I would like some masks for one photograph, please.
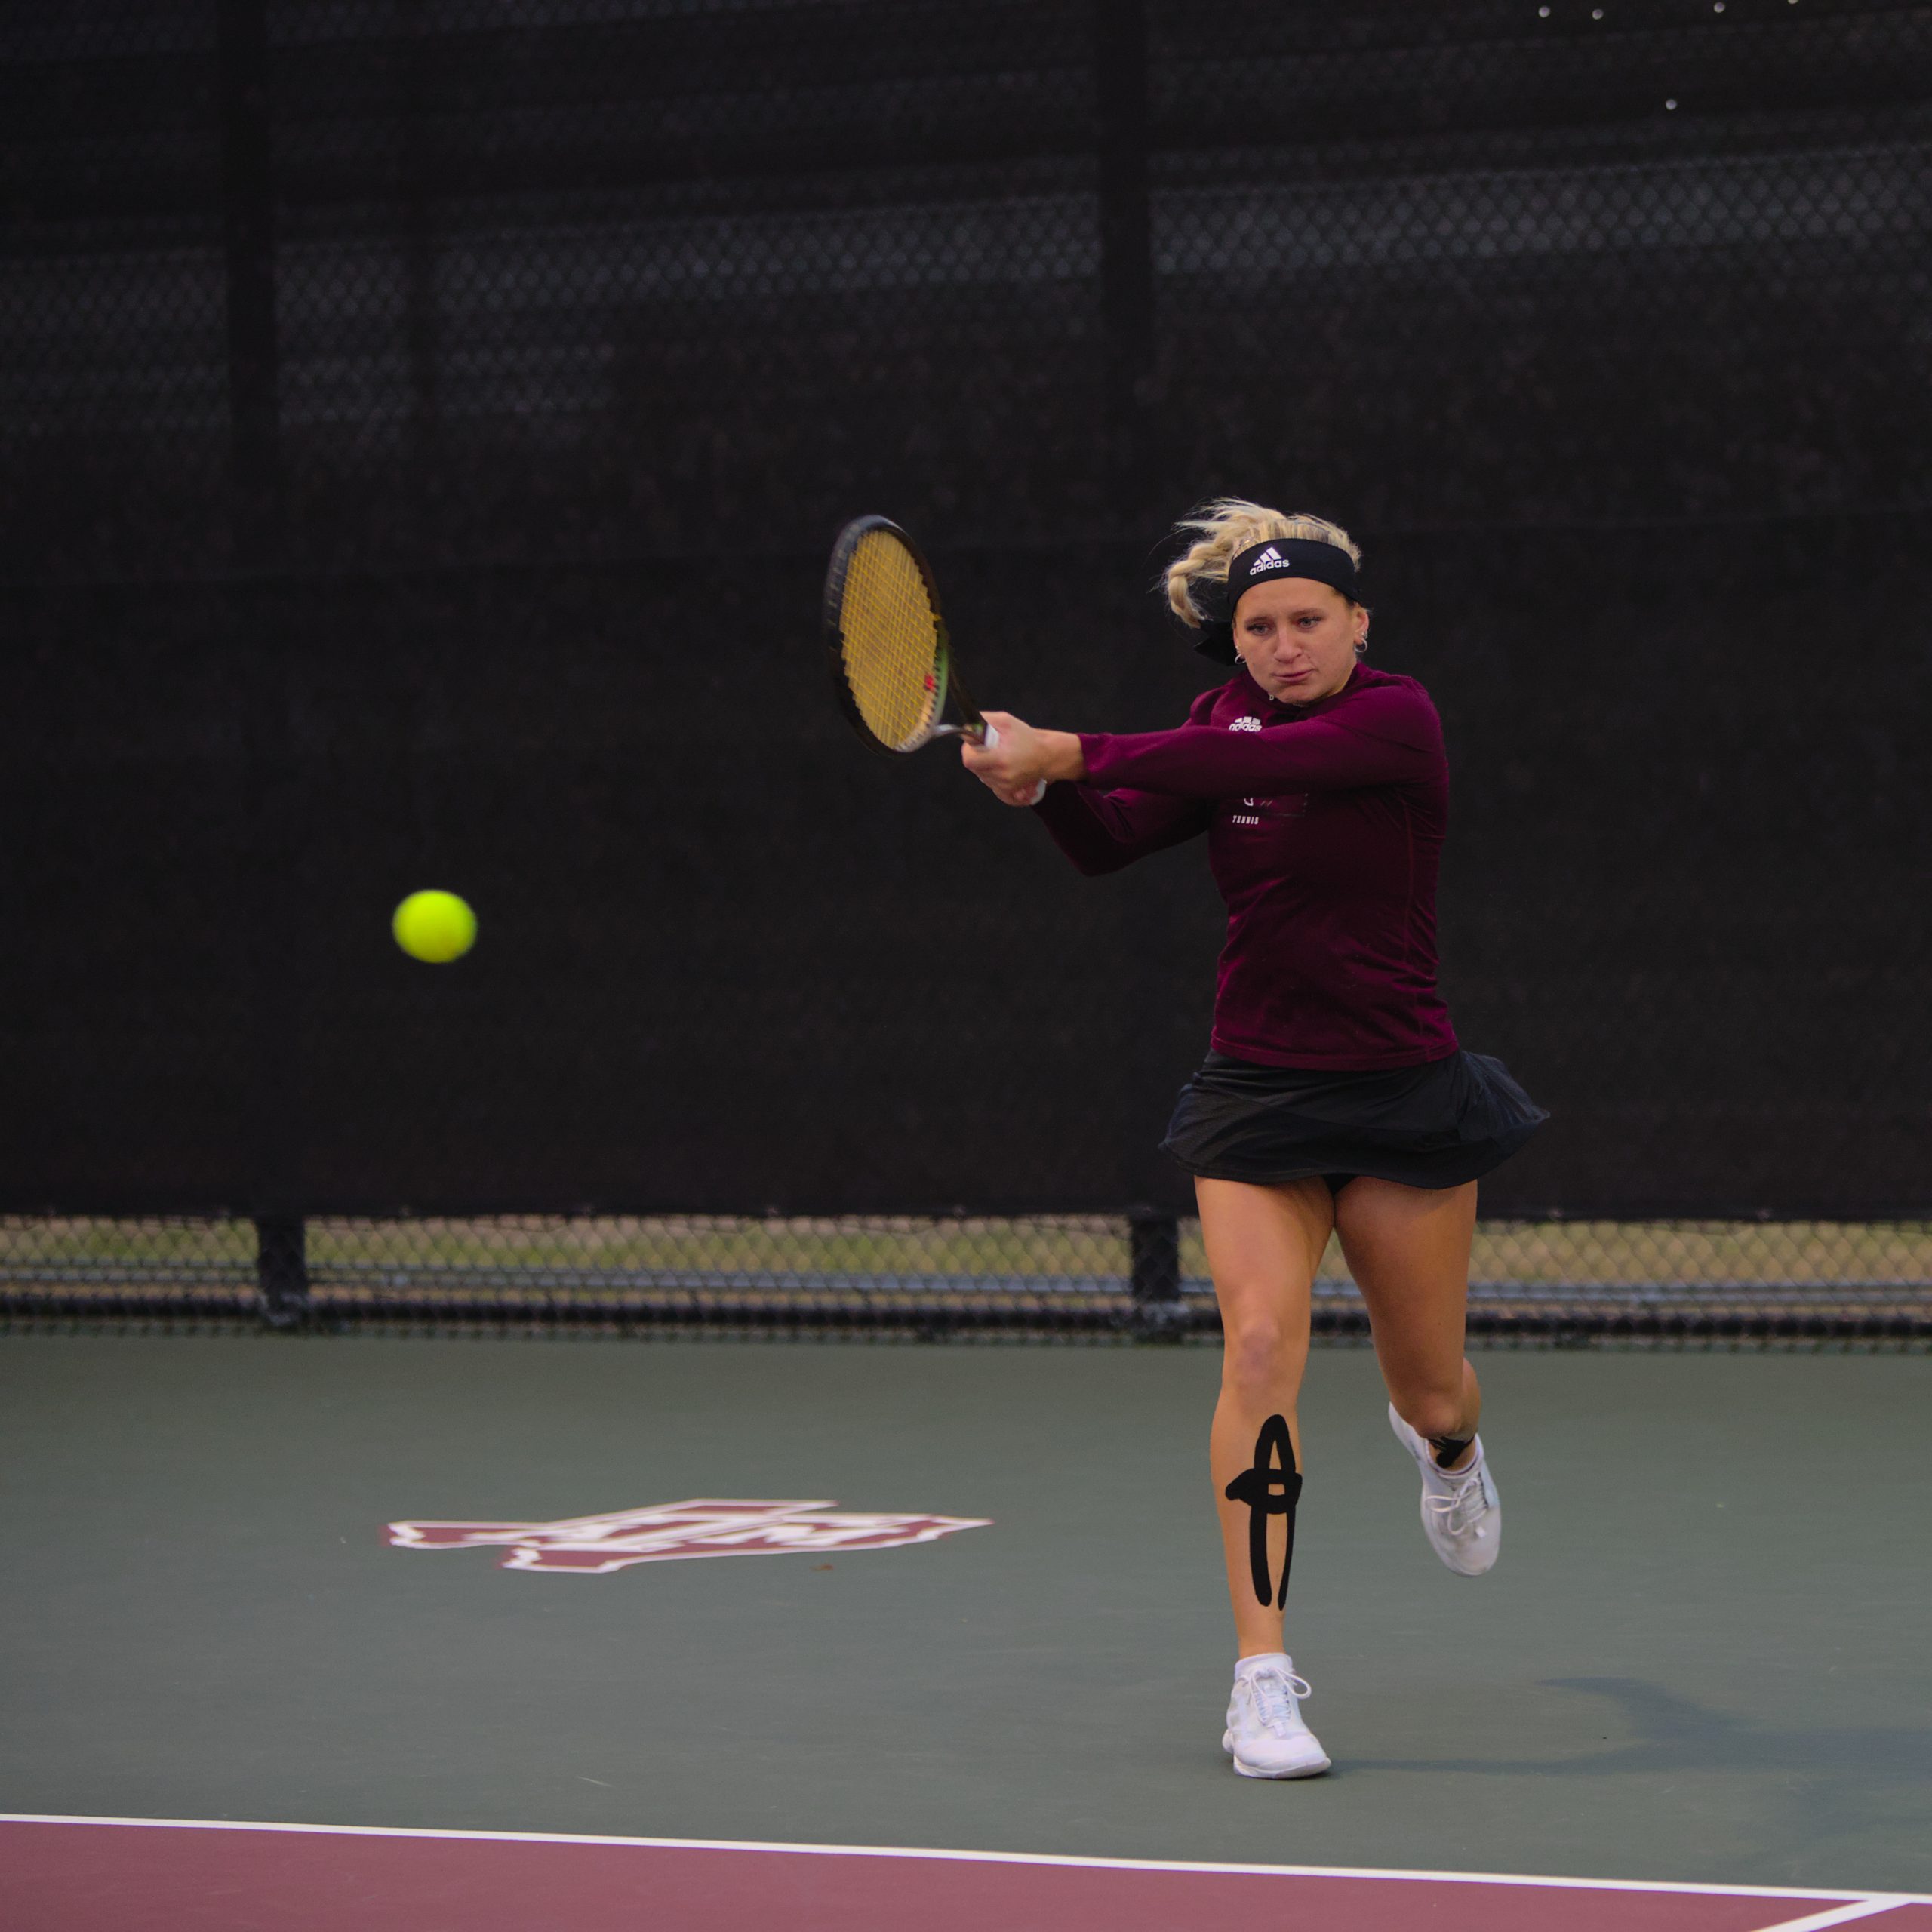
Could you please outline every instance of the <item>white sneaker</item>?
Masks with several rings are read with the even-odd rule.
[[[1299,1714],[1299,1700],[1312,1695],[1309,1685],[1293,1672],[1291,1660],[1284,1653],[1235,1678],[1222,1744],[1238,1774],[1248,1777],[1284,1779],[1311,1777],[1327,1770],[1331,1761]]]
[[[1451,1472],[1437,1466],[1429,1444],[1407,1425],[1391,1404],[1388,1414],[1395,1434],[1417,1463],[1423,1480],[1420,1514],[1428,1540],[1444,1564],[1458,1575],[1472,1577],[1484,1574],[1494,1566],[1500,1553],[1501,1515],[1497,1488],[1488,1472],[1480,1435],[1473,1439],[1473,1455],[1466,1467]]]

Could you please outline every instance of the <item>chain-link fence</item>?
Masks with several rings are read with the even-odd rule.
[[[531,1299],[558,1319],[790,1320],[805,1297],[889,1327],[893,1295],[936,1333],[975,1294],[1039,1324],[1164,1332],[1198,1320],[1180,1177],[1154,1152],[1170,1097],[1203,1042],[1220,910],[1186,851],[1091,883],[933,755],[888,770],[843,736],[811,635],[823,549],[846,516],[888,511],[931,551],[976,693],[1051,724],[1130,729],[1175,722],[1205,677],[1146,594],[1172,518],[1225,489],[1340,516],[1364,543],[1378,663],[1420,676],[1443,710],[1457,778],[1442,908],[1445,986],[1466,1044],[1503,1055],[1555,1118],[1486,1188],[1478,1320],[1664,1330],[1712,1297],[1747,1324],[1925,1323],[1932,1041],[1924,996],[1932,568],[1932,9],[1885,0],[1189,5],[1137,0],[152,0],[14,14],[0,28],[10,165],[0,290],[0,620],[8,639],[0,964],[0,1273],[12,1310],[249,1296],[331,1319],[397,1296]],[[417,886],[462,891],[482,921],[472,956],[430,969],[395,952],[388,910]]]
[[[1057,1335],[1094,1340],[1177,1341],[1215,1337],[1220,1331],[1197,1223],[1146,1208],[1124,1216],[752,1217],[722,1216],[117,1220],[42,1217],[0,1221],[0,1320],[14,1325],[165,1322],[297,1329],[977,1338]],[[1484,1342],[1922,1347],[1932,1342],[1932,1223],[1884,1224],[1590,1222],[1489,1221],[1478,1227],[1472,1272],[1469,1329]],[[1332,1243],[1315,1284],[1313,1325],[1327,1340],[1366,1339],[1369,1315]]]

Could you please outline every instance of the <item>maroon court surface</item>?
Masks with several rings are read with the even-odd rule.
[[[1554,1879],[1066,1860],[985,1854],[17,1816],[0,1820],[0,1923],[17,1932],[608,1932],[781,1927],[797,1932],[1186,1932],[1205,1924],[1344,1932],[1801,1932],[1850,1922],[1896,1932],[1932,1932],[1932,1902],[1895,1897],[1640,1886]]]

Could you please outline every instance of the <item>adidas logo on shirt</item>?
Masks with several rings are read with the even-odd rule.
[[[1229,722],[1228,729],[1236,731],[1260,731],[1263,728],[1262,721],[1257,717],[1249,715],[1235,718]]]

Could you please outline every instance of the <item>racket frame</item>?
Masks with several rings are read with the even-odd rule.
[[[823,608],[823,632],[835,691],[847,718],[863,742],[874,751],[888,758],[909,755],[939,737],[962,737],[982,744],[997,743],[997,737],[971,701],[958,674],[933,572],[921,548],[903,528],[884,516],[873,515],[854,518],[843,527],[835,541],[826,579]],[[888,534],[901,543],[921,574],[934,620],[934,698],[928,725],[914,740],[895,745],[884,743],[866,723],[845,669],[842,609],[847,577],[860,540],[873,531]],[[966,721],[959,725],[939,721],[949,697]]]

